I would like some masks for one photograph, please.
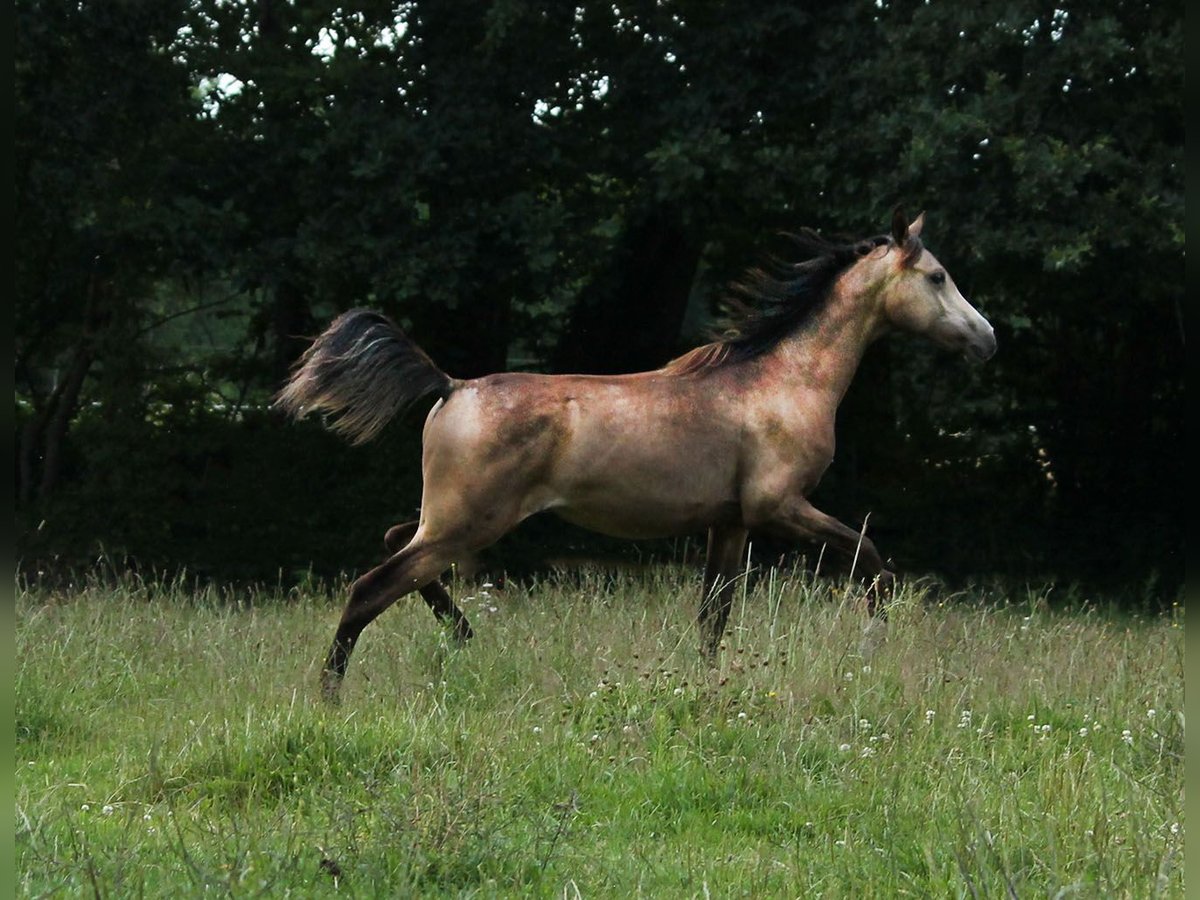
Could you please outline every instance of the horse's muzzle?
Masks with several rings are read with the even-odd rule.
[[[985,334],[973,335],[966,345],[966,353],[969,359],[979,362],[985,362],[995,355],[997,348],[997,342],[993,332],[989,331]]]

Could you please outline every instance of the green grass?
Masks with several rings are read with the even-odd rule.
[[[351,896],[938,897],[1183,896],[1183,613],[1142,617],[1082,610],[1054,611],[1038,593],[981,602],[910,585],[901,592],[883,641],[864,635],[858,608],[839,591],[799,576],[772,575],[737,600],[720,665],[711,670],[699,657],[693,618],[698,575],[665,568],[639,577],[590,575],[475,596],[464,604],[478,637],[463,651],[451,646],[421,601],[403,600],[363,634],[337,708],[319,702],[318,669],[340,609],[338,597],[315,589],[287,597],[226,597],[177,585],[127,584],[54,593],[18,589],[15,687],[17,892],[19,896]]]

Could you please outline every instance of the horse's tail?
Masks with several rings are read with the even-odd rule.
[[[337,317],[301,357],[288,381],[275,398],[275,405],[296,419],[322,409],[333,416],[329,426],[355,444],[371,440],[389,420],[429,394],[445,399],[459,383],[444,372],[387,317],[367,309],[353,309]]]

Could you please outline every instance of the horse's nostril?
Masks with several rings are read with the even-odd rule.
[[[997,343],[993,334],[983,334],[983,339],[973,343],[972,348],[975,354],[981,361],[985,361],[991,358],[995,353],[997,349]]]

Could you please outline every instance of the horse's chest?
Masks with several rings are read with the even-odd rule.
[[[743,460],[744,486],[752,493],[764,492],[769,494],[794,493],[806,494],[815,487],[833,460],[835,446],[832,424],[816,420],[772,418],[767,418],[746,444]]]

